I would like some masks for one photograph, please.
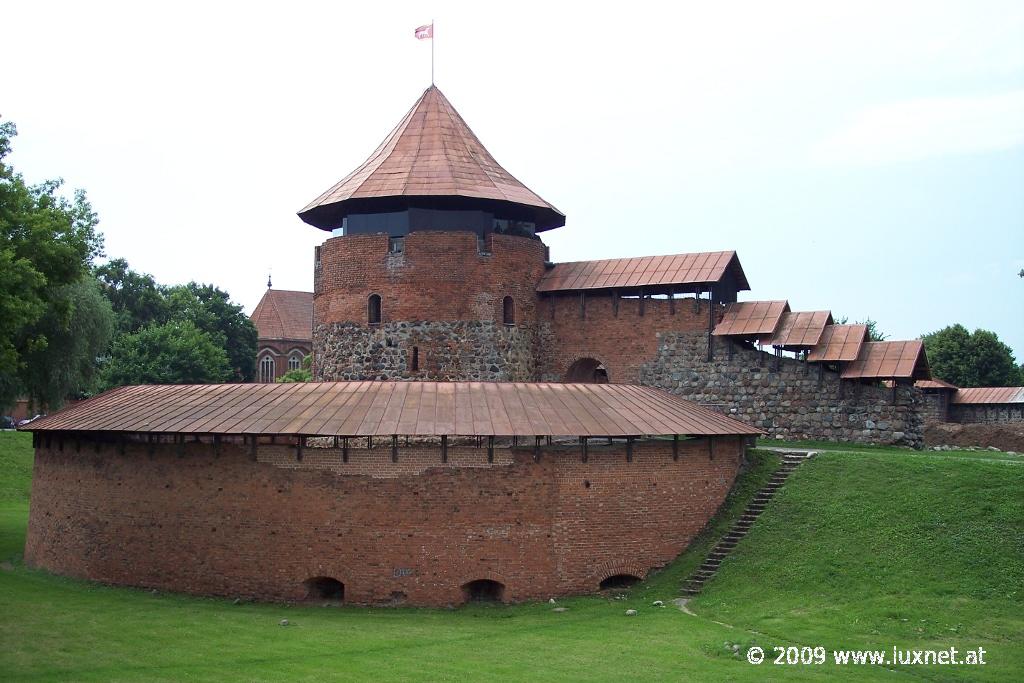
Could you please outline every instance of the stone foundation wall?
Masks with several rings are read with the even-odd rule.
[[[535,329],[528,325],[509,326],[489,321],[437,322],[393,322],[374,327],[351,323],[319,324],[314,331],[314,345],[316,355],[314,379],[332,381],[342,380],[399,379],[499,381],[532,381],[537,373],[534,352]],[[413,369],[414,347],[419,368]]]
[[[399,449],[398,462],[390,462],[390,448],[350,449],[347,464],[339,450],[306,448],[300,461],[295,447],[260,445],[254,462],[247,446],[188,442],[180,450],[174,444],[101,444],[53,439],[36,450],[25,558],[28,565],[65,575],[109,583],[199,594],[302,602],[307,596],[306,580],[325,576],[343,582],[346,603],[441,606],[463,602],[463,585],[482,578],[503,583],[505,601],[545,600],[551,596],[595,592],[604,578],[623,573],[640,577],[676,557],[718,508],[736,477],[743,451],[741,438],[681,441],[679,460],[673,459],[670,441],[638,442],[629,462],[622,442],[607,447],[593,442],[583,463],[579,447],[546,447],[536,461],[532,449],[496,449],[493,463],[487,461],[487,449],[453,447],[445,464],[438,446],[416,445]]]
[[[949,409],[949,421],[959,423],[1005,423],[1009,422],[1024,423],[1024,405],[1018,404],[992,404],[988,405],[972,404],[950,404]]]
[[[657,356],[641,368],[640,381],[644,384],[659,387],[690,400],[714,408],[763,430],[773,437],[904,445],[920,448],[923,444],[922,395],[919,389],[899,387],[894,394],[892,389],[839,381],[838,374],[792,358],[782,358],[721,338],[715,338],[713,361],[707,362],[707,335],[698,333],[665,333],[659,335]]]

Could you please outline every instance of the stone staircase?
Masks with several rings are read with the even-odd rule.
[[[813,451],[802,451],[786,449],[770,449],[782,455],[783,459],[782,463],[762,489],[757,492],[740,517],[712,550],[704,561],[684,584],[682,591],[683,596],[693,596],[698,594],[706,583],[716,574],[723,560],[730,554],[737,544],[748,532],[776,492],[785,482],[794,469],[817,453]]]

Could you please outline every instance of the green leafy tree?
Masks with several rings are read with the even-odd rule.
[[[150,325],[130,334],[124,334],[115,339],[111,349],[110,358],[102,373],[102,382],[105,388],[135,384],[171,384],[216,383],[228,380],[232,373],[227,354],[222,346],[192,322],[187,320],[170,322],[160,325]]]
[[[922,336],[933,376],[962,387],[995,386],[1015,386],[1024,384],[1024,374],[1016,362],[1011,349],[991,331],[978,329],[971,333],[962,325],[956,324]]]
[[[62,363],[67,361],[58,355],[63,352],[89,351],[83,347],[68,348],[60,343],[51,344],[51,336],[68,333],[75,318],[76,293],[82,293],[72,286],[88,272],[94,258],[102,254],[102,235],[96,230],[97,218],[83,191],[76,191],[70,200],[60,194],[62,180],[49,180],[36,185],[27,185],[22,176],[5,162],[17,131],[10,121],[0,124],[0,404],[8,403],[21,393],[43,405],[59,403],[52,395],[52,377],[43,381],[48,373],[30,369],[28,363]],[[76,365],[81,359],[72,359],[66,366]]]
[[[231,302],[228,293],[212,285],[192,283],[172,287],[167,290],[167,305],[169,319],[191,321],[197,328],[206,332],[226,351],[232,368],[231,381],[251,382],[255,376],[255,359],[257,351],[257,330],[240,305]]]
[[[96,278],[105,297],[109,300],[116,318],[117,330],[122,333],[132,333],[146,325],[167,322],[168,308],[163,287],[157,284],[151,275],[131,270],[127,261],[119,257],[95,269]]]
[[[33,387],[33,399],[42,407],[57,408],[68,396],[94,393],[98,357],[107,350],[114,328],[114,316],[109,303],[93,278],[87,276],[70,285],[66,285],[60,293],[62,299],[70,302],[70,309],[66,316],[51,307],[31,328],[30,335],[46,339],[46,343],[37,345],[26,352],[23,376],[27,385]]]
[[[302,359],[301,368],[290,370],[277,379],[277,383],[284,383],[307,382],[312,381],[312,375],[311,368],[312,356],[311,354]]]

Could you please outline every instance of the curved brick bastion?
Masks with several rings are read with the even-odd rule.
[[[479,598],[518,601],[589,592],[642,577],[676,557],[719,507],[735,480],[747,441],[758,430],[656,389],[624,385],[450,382],[331,382],[298,384],[121,387],[30,424],[36,451],[25,557],[27,564],[61,574],[110,583],[192,593],[276,600],[443,606]]]
[[[298,461],[295,446],[261,444],[254,462],[249,447],[232,443],[128,444],[53,437],[37,449],[25,556],[27,564],[60,574],[108,583],[206,595],[241,596],[273,600],[338,599],[357,604],[407,604],[437,606],[463,603],[482,582],[494,582],[499,600],[520,601],[596,591],[611,578],[643,576],[677,556],[717,509],[734,481],[743,455],[742,437],[680,441],[675,460],[671,441],[636,441],[627,460],[626,444],[588,445],[585,463],[579,446],[528,448],[495,448],[489,463],[487,447],[450,447],[444,464],[437,444],[398,448],[394,463],[390,444],[348,449],[347,463],[340,449],[307,448]],[[343,585],[343,594],[332,592],[325,578]]]

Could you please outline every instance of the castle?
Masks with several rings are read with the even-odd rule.
[[[552,264],[542,233],[565,226],[565,215],[506,172],[488,152],[441,91],[431,85],[367,160],[298,213],[307,223],[333,234],[314,252],[313,377],[319,380],[436,380],[602,382],[652,385],[730,414],[774,436],[921,445],[920,393],[913,389],[914,380],[930,378],[921,342],[870,342],[864,325],[834,325],[829,311],[792,312],[787,301],[736,301],[750,287],[736,252],[694,253]]]
[[[565,224],[565,216],[510,175],[494,160],[440,91],[431,86],[366,162],[299,212],[303,220],[333,234],[314,253],[313,382],[282,384],[270,381],[306,354],[299,338],[309,303],[284,304],[269,293],[254,316],[261,328],[261,384],[120,387],[28,424],[36,450],[25,558],[28,565],[91,580],[199,594],[378,605],[452,605],[475,599],[517,601],[591,592],[643,578],[678,555],[720,507],[742,466],[746,447],[758,434],[914,444],[921,442],[921,392],[912,383],[929,375],[920,342],[870,342],[864,325],[834,324],[828,311],[793,312],[786,301],[737,301],[750,288],[737,255],[731,251],[553,264],[540,235]]]

